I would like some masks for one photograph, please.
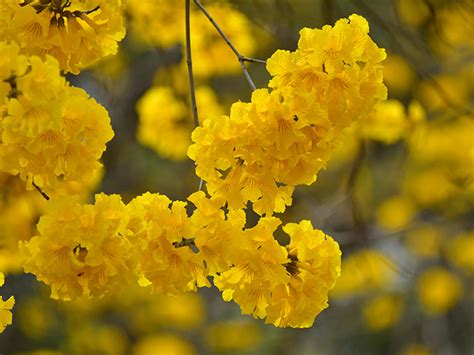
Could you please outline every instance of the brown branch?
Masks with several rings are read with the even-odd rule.
[[[205,8],[200,2],[199,0],[194,0],[194,2],[209,20],[220,35],[236,56],[241,66],[244,75],[250,86],[252,90],[256,90],[256,86],[251,78],[245,65],[245,62],[249,62],[265,64],[267,61],[263,60],[247,57],[240,54],[240,53],[220,27],[209,13]]]
[[[41,195],[44,199],[48,201],[49,199],[50,201],[50,197],[37,185],[33,182],[32,184],[35,188]]]
[[[190,90],[190,96],[194,125],[196,128],[199,127],[199,119],[196,98],[194,78],[193,72],[192,53],[191,46],[190,13],[190,0],[185,0],[185,22],[186,44],[186,58],[188,75]],[[202,179],[200,179],[199,186],[199,190],[200,192],[203,188],[204,183]]]
[[[188,72],[188,76],[190,88],[190,92],[191,104],[194,122],[195,127],[199,127],[199,120],[196,100],[194,79],[191,49],[190,21],[190,0],[185,0],[185,21],[186,43],[186,59]]]

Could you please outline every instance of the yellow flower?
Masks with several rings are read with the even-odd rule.
[[[162,293],[166,295],[177,294],[189,291],[195,291],[197,287],[210,286],[209,282],[206,277],[204,265],[200,258],[191,247],[195,230],[187,215],[185,202],[179,201],[172,202],[164,195],[145,193],[131,201],[127,206],[130,215],[129,232],[130,241],[135,245],[135,258],[138,264],[137,269],[141,286],[151,285],[153,292]]]
[[[245,351],[256,347],[262,341],[262,333],[258,326],[254,322],[242,321],[230,321],[224,322],[220,321],[212,324],[206,331],[206,340],[213,352],[234,351]]]
[[[122,328],[112,325],[91,322],[77,325],[77,322],[69,331],[69,335],[63,353],[74,354],[92,354],[115,355],[124,355],[128,353],[127,350],[129,343],[126,333]]]
[[[133,330],[140,333],[146,332],[151,328],[160,327],[175,328],[181,330],[190,331],[194,329],[199,329],[205,321],[206,313],[204,302],[200,294],[196,293],[186,293],[170,296],[151,294],[146,292],[146,297],[136,298],[134,303],[131,305],[129,314]],[[149,291],[142,288],[143,291]]]
[[[469,276],[474,276],[474,232],[468,232],[461,234],[447,240],[445,245],[446,251],[446,255],[450,263],[462,270],[466,272]]]
[[[403,308],[403,304],[402,300],[399,296],[392,294],[383,294],[385,295],[378,296],[372,299],[363,307],[362,312],[365,323],[370,330],[379,331],[384,330],[393,326],[399,322]]]
[[[430,348],[424,345],[420,344],[411,344],[409,345],[404,347],[400,353],[400,355],[432,355],[433,353],[430,349]]]
[[[416,214],[416,208],[413,203],[408,197],[404,196],[392,196],[381,203],[377,210],[377,223],[384,228],[390,230],[397,230],[406,227],[413,219]]]
[[[192,124],[191,116],[188,113],[186,105],[176,97],[171,89],[167,87],[155,87],[147,91],[137,104],[137,110],[139,118],[139,124],[137,132],[137,139],[143,144],[149,146],[160,155],[178,160],[184,159],[187,149],[190,143],[190,135]]]
[[[98,160],[105,149],[105,144],[114,136],[110,124],[110,119],[106,110],[94,100],[90,98],[84,90],[69,86],[60,74],[57,61],[48,55],[44,61],[35,56],[28,58],[18,54],[18,47],[14,44],[6,45],[2,43],[0,47],[0,53],[6,53],[8,60],[1,63],[0,73],[8,76],[1,78],[9,83],[10,89],[1,100],[5,100],[5,113],[0,118],[0,169],[14,175],[18,175],[26,182],[28,190],[35,184],[51,195],[64,182],[87,183],[96,175],[101,166]],[[12,58],[11,53],[16,53],[16,63]]]
[[[401,96],[410,93],[414,85],[416,79],[416,75],[414,70],[407,60],[401,56],[394,54],[389,54],[384,64],[383,72],[384,74],[384,82],[387,86],[389,90],[391,96],[394,95]]]
[[[290,242],[287,247],[290,263],[285,265],[290,276],[289,283],[277,285],[273,292],[271,303],[268,308],[266,323],[271,323],[276,326],[306,328],[312,326],[318,314],[328,307],[328,293],[334,286],[341,270],[341,252],[336,241],[319,230],[314,230],[310,221],[303,221],[298,224],[294,223],[287,224],[282,228],[290,236]]]
[[[443,235],[443,230],[430,225],[421,225],[421,226],[409,231],[406,235],[406,243],[407,249],[411,251],[413,254],[419,258],[437,257],[439,253],[440,246]]]
[[[224,301],[233,300],[238,303],[243,314],[251,314],[256,318],[266,318],[265,322],[280,327],[293,327],[304,328],[311,327],[317,315],[328,306],[328,291],[333,287],[340,272],[340,252],[338,244],[331,238],[318,230],[314,230],[309,221],[303,221],[298,224],[291,223],[282,228],[290,237],[290,243],[286,248],[279,245],[273,237],[273,233],[281,222],[275,217],[262,217],[254,228],[245,230],[240,247],[234,250],[233,265],[229,270],[222,273],[214,278],[214,283],[222,292]]]
[[[222,201],[215,199],[210,199],[206,198],[204,193],[202,191],[191,194],[187,199],[197,207],[189,219],[195,229],[194,242],[199,251],[198,256],[205,265],[206,274],[210,276],[215,276],[224,271],[228,270],[232,262],[232,256],[236,248],[240,245],[246,220],[245,212],[242,210],[229,210],[226,215],[221,208]]]
[[[243,314],[251,314],[257,318],[265,318],[267,314],[267,308],[271,302],[272,294],[277,284],[285,284],[289,282],[289,276],[284,265],[289,262],[287,251],[273,237],[273,233],[281,222],[275,217],[262,217],[254,228],[245,230],[241,240],[241,245],[233,251],[232,266],[226,271],[214,277],[214,284],[220,290],[225,301],[234,300],[240,307]]]
[[[451,309],[457,304],[463,293],[463,287],[459,278],[451,272],[441,267],[433,267],[423,272],[417,282],[417,288],[418,298],[423,310],[429,315],[434,316],[443,315]]]
[[[191,343],[175,335],[163,333],[164,334],[149,335],[139,340],[134,346],[132,352],[133,355],[195,355],[197,352]]]
[[[0,333],[2,333],[8,325],[12,324],[12,313],[11,311],[14,305],[15,301],[14,297],[10,296],[5,302],[0,296]],[[0,272],[0,287],[3,286],[4,282],[4,274]]]
[[[422,0],[397,0],[396,4],[397,6],[397,11],[401,19],[408,24],[412,26],[421,26],[430,16],[430,9],[427,3]]]
[[[97,194],[95,205],[81,205],[72,197],[50,200],[48,204],[48,213],[41,217],[38,227],[39,235],[26,242],[20,242],[20,251],[24,258],[24,266],[25,272],[33,273],[38,279],[51,287],[51,297],[55,299],[62,299],[66,300],[75,299],[83,295],[88,297],[95,296],[100,297],[129,282],[133,274],[133,266],[131,258],[130,242],[125,238],[128,218],[125,207],[119,195],[111,195]]]
[[[0,24],[4,24],[3,31],[0,31],[0,40],[15,40],[26,54],[37,55],[43,58],[47,55],[51,55],[57,59],[62,70],[77,73],[83,68],[91,64],[98,59],[117,52],[118,43],[125,35],[124,20],[121,11],[121,0],[107,0],[85,1],[81,0],[63,1],[43,1],[37,0],[21,3],[16,0],[4,0],[0,9]]]

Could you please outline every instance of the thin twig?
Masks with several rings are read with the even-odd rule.
[[[199,119],[196,100],[195,87],[194,80],[192,59],[191,46],[191,41],[190,18],[190,0],[185,0],[185,22],[186,44],[186,58],[188,73],[189,82],[190,90],[190,94],[191,104],[195,128],[199,127]],[[204,181],[200,178],[199,187],[199,191],[203,190]]]
[[[199,127],[199,120],[197,107],[196,100],[194,79],[191,49],[190,23],[190,0],[185,0],[185,23],[186,29],[185,27],[186,37],[186,58],[188,73],[189,82],[190,88],[190,92],[191,104],[195,127]]]
[[[33,182],[32,184],[35,189],[41,194],[44,199],[48,201],[49,199],[50,201],[50,197],[37,185]]]
[[[256,90],[256,86],[251,78],[245,65],[245,62],[249,62],[265,64],[267,61],[263,60],[247,57],[240,54],[240,53],[220,27],[209,13],[205,8],[200,2],[199,0],[194,0],[194,2],[209,20],[220,35],[236,56],[240,64],[245,77],[253,91]]]

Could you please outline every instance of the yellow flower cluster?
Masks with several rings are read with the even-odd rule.
[[[214,283],[223,293],[224,300],[228,301],[233,300],[240,305],[242,312],[258,318],[266,318],[266,322],[283,327],[310,327],[313,323],[316,316],[327,307],[327,293],[333,287],[340,270],[340,251],[337,243],[320,231],[314,230],[309,221],[303,221],[298,224],[291,223],[282,228],[290,237],[290,244],[286,247],[281,247],[273,237],[273,233],[281,222],[276,217],[262,217],[256,227],[244,231],[244,239],[248,242],[233,252],[233,267],[214,278]]]
[[[101,296],[134,279],[143,287],[151,286],[152,292],[169,295],[182,293],[210,286],[209,277],[213,277],[214,283],[222,292],[225,300],[233,300],[240,305],[244,313],[253,315],[277,326],[308,327],[312,325],[316,316],[327,307],[328,294],[340,272],[340,251],[337,243],[320,231],[314,230],[309,220],[297,224],[288,224],[282,229],[290,236],[290,243],[285,247],[279,245],[273,234],[282,221],[273,217],[262,217],[254,228],[244,229],[246,219],[244,210],[230,210],[226,213],[221,209],[222,201],[207,198],[202,191],[193,194],[187,199],[195,205],[192,215],[188,216],[186,202],[172,201],[163,195],[147,193],[134,199],[126,207],[117,195],[96,195],[96,205],[81,205],[72,199],[55,199],[49,203],[49,212],[41,218],[38,227],[39,235],[26,242],[20,242],[20,251],[25,259],[24,268],[51,287],[53,298],[74,299],[80,296]]]
[[[0,3],[0,40],[8,39],[17,42],[25,53],[32,55],[38,55],[44,59],[46,55],[51,55],[57,59],[62,70],[77,73],[83,68],[91,64],[98,59],[117,52],[118,43],[125,35],[125,30],[123,16],[121,10],[121,0],[28,0],[24,1],[12,0],[5,0]]]
[[[210,197],[200,190],[188,197],[188,202],[171,200],[164,195],[145,193],[125,205],[117,195],[98,194],[94,205],[82,205],[77,198],[53,198],[48,204],[48,213],[39,220],[37,237],[20,243],[25,269],[50,286],[52,298],[75,299],[81,296],[102,296],[133,280],[157,294],[172,295],[211,286],[211,280],[222,293],[224,300],[237,302],[243,312],[280,327],[310,327],[318,314],[328,306],[328,295],[340,273],[341,253],[337,242],[305,221],[287,224],[281,228],[289,236],[289,244],[282,247],[274,236],[282,221],[270,215],[283,211],[292,201],[292,194],[296,185],[313,183],[343,136],[344,129],[372,114],[377,103],[386,98],[386,89],[382,82],[382,61],[386,54],[369,38],[367,21],[358,15],[353,15],[323,29],[302,29],[297,51],[277,51],[266,64],[272,78],[267,89],[255,90],[249,103],[233,103],[229,116],[221,116],[217,105],[210,105],[214,112],[204,113],[202,125],[194,131],[188,154],[196,163],[197,174],[205,181]],[[45,189],[53,187],[60,180],[82,181],[96,169],[98,160],[112,134],[106,112],[79,89],[69,87],[58,73],[58,64],[51,56],[24,58],[15,45],[3,45],[7,60],[0,65],[0,74],[5,78],[0,89],[5,99],[2,108],[0,155],[3,159],[1,168]],[[176,130],[186,112],[186,106],[167,86],[156,86],[138,103],[138,110],[143,127],[139,127],[138,135],[144,143],[173,158],[179,158],[186,148],[188,129]],[[377,285],[388,278],[380,263],[375,263],[376,275],[369,275],[349,288],[357,288],[367,280]],[[261,217],[253,228],[246,228],[246,208],[248,201]],[[204,38],[194,40],[198,48],[214,41],[204,32],[195,31]],[[240,33],[246,26],[232,18],[230,8],[221,5],[231,24],[235,22]],[[198,100],[215,101],[207,88],[198,89]],[[212,46],[201,57],[216,69]],[[72,16],[71,22],[107,8],[101,2],[97,10]],[[57,2],[42,2],[46,14]],[[141,7],[140,3],[130,2],[129,12]],[[233,40],[238,47],[247,53],[246,48]],[[160,139],[159,134],[169,135],[168,140]],[[85,11],[88,1],[78,11]],[[144,1],[143,6],[156,6]]]
[[[0,333],[4,332],[5,327],[11,324],[12,324],[12,315],[11,311],[14,305],[15,301],[14,297],[12,296],[5,301],[0,297]],[[0,272],[0,286],[3,286],[4,282],[4,274]]]
[[[35,184],[49,193],[65,181],[85,183],[94,178],[101,166],[98,160],[105,149],[105,144],[114,136],[107,111],[93,99],[88,96],[84,90],[69,86],[59,72],[58,62],[48,55],[44,60],[36,56],[29,57],[19,54],[20,49],[17,45],[0,42],[0,101],[0,170],[16,175],[26,182],[29,189]]]
[[[273,77],[268,85],[273,90],[262,89],[254,92],[250,103],[237,102],[232,105],[230,115],[210,118],[194,131],[192,137],[194,143],[187,153],[197,163],[196,172],[207,184],[208,192],[213,196],[225,199],[232,208],[242,208],[249,200],[258,214],[270,214],[283,211],[290,202],[295,185],[313,183],[319,170],[324,167],[335,147],[341,139],[343,129],[358,120],[370,114],[378,101],[386,98],[386,88],[382,82],[382,67],[380,63],[385,57],[385,51],[377,47],[368,35],[368,25],[365,19],[357,15],[353,15],[348,19],[339,20],[334,27],[326,26],[321,30],[304,28],[301,32],[297,50],[293,52],[279,50],[267,61],[267,68]]]
[[[51,286],[51,297],[57,299],[74,299],[80,296],[101,296],[126,283],[132,274],[131,251],[129,242],[126,238],[126,229],[129,217],[125,206],[118,195],[107,196],[99,193],[96,197],[95,205],[82,205],[71,197],[56,199],[49,202],[48,213],[41,217],[37,227],[40,235],[34,237],[29,241],[19,243],[20,251],[24,257],[24,271],[35,274],[38,279]]]
[[[164,0],[129,0],[126,5],[131,21],[130,26],[132,34],[138,39],[146,43],[166,48],[179,44],[184,46],[185,40],[184,7],[184,2],[171,2]],[[206,77],[225,74],[240,71],[240,66],[233,53],[208,20],[196,7],[192,7],[190,17],[192,29],[191,34],[194,74],[198,77]],[[217,22],[223,25],[223,30],[238,50],[249,56],[253,55],[257,47],[256,39],[251,34],[252,22],[243,14],[229,5],[221,1],[205,7]]]
[[[177,294],[196,289],[196,285],[200,287],[209,284],[204,275],[204,266],[192,249],[186,245],[186,240],[193,237],[193,230],[186,212],[186,203],[181,201],[172,201],[163,195],[147,193],[136,198],[130,202],[130,238],[138,254],[138,272],[142,279],[140,281],[142,285],[151,284],[153,292],[168,294]]]
[[[137,131],[137,137],[139,142],[150,147],[158,154],[165,157],[177,160],[182,160],[186,158],[186,153],[191,142],[191,133],[194,127],[192,122],[189,118],[189,113],[192,111],[188,104],[175,94],[172,88],[167,86],[155,86],[146,92],[137,104],[137,110],[139,118],[139,123]],[[213,90],[207,86],[200,86],[196,88],[196,98],[199,111],[200,117],[211,117],[222,114],[223,110],[219,104],[216,96]]]

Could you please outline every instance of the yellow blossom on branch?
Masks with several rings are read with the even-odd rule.
[[[303,221],[298,224],[290,223],[282,228],[290,237],[290,244],[285,247],[280,246],[274,238],[273,233],[281,222],[275,217],[262,217],[256,227],[246,230],[241,247],[234,252],[233,266],[227,271],[214,278],[214,283],[223,293],[224,300],[228,301],[233,300],[240,305],[243,314],[251,314],[257,318],[266,318],[266,322],[279,327],[291,327],[306,328],[312,326],[317,315],[328,306],[328,291],[333,287],[340,272],[340,260],[341,254],[338,244],[330,237],[318,230],[314,230],[309,221]]]
[[[36,56],[28,57],[21,55],[17,45],[0,42],[0,55],[4,55],[5,60],[0,63],[0,94],[2,94],[0,105],[0,170],[16,175],[26,182],[30,190],[34,183],[46,192],[51,193],[64,182],[73,182],[86,183],[94,178],[101,166],[98,160],[105,149],[105,144],[114,136],[107,111],[93,99],[88,96],[84,90],[69,86],[59,72],[58,62],[52,57],[48,56],[43,60]]]
[[[72,197],[51,200],[48,204],[48,213],[40,218],[38,226],[39,235],[34,237],[29,241],[20,242],[20,251],[24,258],[24,271],[35,274],[38,280],[42,281],[51,287],[51,297],[57,299],[75,299],[83,295],[89,297],[93,296],[100,297],[129,282],[134,270],[131,255],[131,245],[125,237],[128,218],[125,206],[122,202],[120,196],[99,194],[94,205],[81,205]]]
[[[237,102],[232,105],[230,115],[210,118],[193,132],[192,139],[194,143],[188,150],[188,154],[196,163],[196,174],[205,181],[210,195],[225,199],[232,208],[242,208],[249,200],[258,214],[270,214],[283,211],[292,203],[291,196],[296,185],[313,183],[318,173],[330,158],[332,152],[342,138],[342,131],[352,123],[371,114],[376,103],[386,98],[386,89],[382,82],[382,67],[380,63],[385,57],[385,51],[377,47],[368,35],[368,25],[365,19],[353,14],[349,19],[339,20],[334,27],[326,26],[321,30],[302,29],[297,51],[293,52],[279,50],[267,61],[267,68],[273,77],[268,85],[274,90],[261,89],[254,92],[250,103]]]
[[[26,54],[37,55],[43,58],[47,55],[51,55],[57,59],[62,70],[77,73],[83,68],[103,57],[117,52],[118,42],[122,40],[125,35],[124,19],[121,10],[121,0],[49,0],[45,1],[33,0],[22,1],[16,0],[5,0],[0,3],[0,40],[15,40]]]

